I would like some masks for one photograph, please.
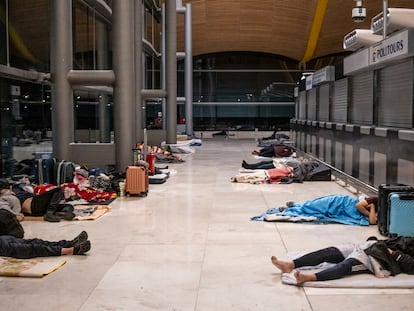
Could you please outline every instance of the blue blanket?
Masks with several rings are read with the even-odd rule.
[[[281,212],[278,208],[273,208],[260,215],[252,217],[251,220],[260,221],[265,220],[266,215],[293,216],[291,217],[302,216],[307,217],[312,216],[317,218],[316,222],[325,223],[338,223],[350,225],[357,225],[368,226],[369,222],[368,217],[360,213],[355,206],[359,199],[345,195],[334,194],[336,195],[330,195],[307,201],[303,203],[294,203],[293,207],[287,208]]]

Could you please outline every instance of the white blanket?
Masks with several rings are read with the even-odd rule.
[[[414,275],[401,274],[385,278],[378,278],[371,274],[361,274],[357,275],[349,276],[339,279],[335,280],[312,282],[306,282],[301,284],[301,286],[311,287],[328,288],[414,288]],[[293,273],[283,273],[281,279],[283,284],[293,285],[297,285],[296,280]]]
[[[401,274],[384,278],[379,278],[369,273],[361,274],[349,276],[335,280],[324,281],[306,282],[299,286],[325,288],[414,288],[414,275]],[[282,273],[281,278],[282,283],[289,285],[297,285],[296,279],[294,276],[294,270],[290,273]],[[300,268],[301,271],[312,272],[316,272],[327,268],[333,264],[324,263],[316,267],[306,267]],[[287,254],[287,259],[298,258],[299,253],[296,252]]]

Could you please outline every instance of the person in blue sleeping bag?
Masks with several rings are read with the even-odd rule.
[[[350,225],[361,225],[366,226],[377,223],[377,213],[376,209],[377,201],[377,196],[367,197],[361,200],[355,197],[339,194],[334,194],[306,201],[302,203],[290,202],[286,202],[287,207],[274,208],[270,209],[263,214],[258,216],[252,217],[251,220],[265,220],[269,221],[269,216],[311,217],[315,219],[316,222],[329,223],[340,223]]]

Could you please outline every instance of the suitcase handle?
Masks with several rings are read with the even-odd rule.
[[[414,193],[400,193],[399,196],[400,200],[414,200]]]

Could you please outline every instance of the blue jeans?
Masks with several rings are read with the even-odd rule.
[[[39,239],[25,239],[17,238],[13,236],[4,235],[0,237],[0,256],[4,256],[24,259],[38,257],[57,256],[61,256],[61,248],[67,248],[72,247],[72,241],[63,240],[55,242],[51,242]]]
[[[324,249],[313,252],[307,254],[294,260],[293,261],[296,268],[307,266],[315,266],[325,262],[330,263],[334,263],[335,265],[322,271],[316,273],[316,279],[319,281],[338,279],[348,275],[356,274],[361,273],[366,273],[370,271],[358,260],[353,258],[345,258],[339,250],[335,247],[329,247]]]

